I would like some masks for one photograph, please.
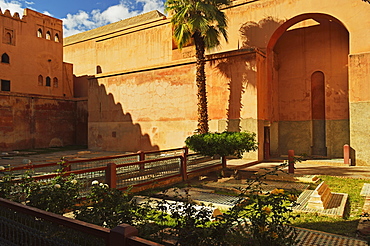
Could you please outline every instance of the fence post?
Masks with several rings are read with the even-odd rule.
[[[347,144],[346,143],[343,147],[343,148],[344,164],[348,164],[349,166],[350,162],[350,146]]]
[[[294,150],[288,150],[288,173],[290,173],[294,174]]]
[[[108,184],[110,188],[116,188],[117,183],[116,168],[116,164],[114,163],[108,163],[108,164],[105,171],[106,181],[105,179],[106,184]]]
[[[145,152],[140,150],[141,151],[136,152],[139,154],[139,161],[141,161],[145,160]]]
[[[139,154],[139,161],[144,161],[145,159],[145,152],[140,150],[141,151],[136,152]],[[143,171],[145,167],[144,164],[139,164],[139,167],[140,171]]]
[[[182,152],[180,159],[181,163],[180,166],[180,170],[183,181],[187,180],[188,179],[187,172],[187,154],[183,153]]]
[[[222,169],[225,170],[226,170],[227,165],[226,156],[222,156],[221,159],[222,165]]]
[[[187,156],[189,152],[189,150],[187,146],[184,146],[184,152],[185,156]]]
[[[122,224],[117,226],[110,231],[109,242],[109,246],[124,246],[128,245],[127,242],[127,238],[131,237],[132,236],[137,236],[138,234],[138,230],[134,227],[128,224]]]

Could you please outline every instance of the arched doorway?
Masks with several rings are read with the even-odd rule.
[[[271,151],[273,155],[282,155],[287,153],[289,149],[293,149],[298,154],[305,154],[313,156],[341,157],[343,144],[349,143],[349,112],[348,89],[348,69],[349,37],[347,29],[338,20],[331,16],[323,14],[303,14],[289,20],[279,27],[272,36],[267,48],[268,75],[272,93],[272,111],[271,120],[274,125],[273,129],[278,132],[270,134],[278,137],[271,140]]]

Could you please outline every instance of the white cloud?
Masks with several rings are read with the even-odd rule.
[[[0,7],[3,13],[4,13],[7,8],[11,13],[12,15],[16,12],[18,12],[21,17],[23,14],[23,10],[22,5],[21,3],[16,1],[6,2],[3,0],[1,0],[0,3]]]
[[[82,11],[76,14],[68,14],[66,18],[63,19],[64,29],[64,37],[66,37],[81,32],[119,21],[123,19],[126,19],[136,15],[148,12],[154,10],[158,10],[163,13],[163,0],[134,0],[129,2],[125,2],[121,0],[119,4],[111,6],[103,11],[97,9],[92,11],[89,13]],[[132,7],[137,5],[142,6],[142,9],[137,10]]]
[[[93,10],[89,13],[85,11],[81,10],[77,13],[73,14],[69,14],[63,19],[64,31],[64,37],[65,37],[95,28],[135,16],[144,13],[154,10],[157,10],[163,13],[164,0],[120,0],[120,3],[109,7],[105,10],[101,10],[97,9]],[[29,5],[34,5],[34,2],[25,0],[0,0],[0,7],[3,12],[7,9],[9,9],[12,15],[17,11],[22,17],[23,13],[24,6],[34,9]],[[53,14],[45,10],[42,14],[53,16]],[[39,11],[36,8],[35,11]]]
[[[46,15],[53,17],[53,16],[50,12],[46,11],[44,11],[43,14]]]
[[[164,11],[164,6],[162,1],[154,0],[137,0],[137,2],[140,2],[144,4],[142,13],[145,13],[154,10],[158,10],[163,13]]]

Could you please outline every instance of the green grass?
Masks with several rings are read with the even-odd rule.
[[[349,198],[348,203],[347,212],[344,218],[338,217],[325,216],[317,214],[309,213],[300,213],[300,218],[297,218],[293,223],[294,226],[316,230],[352,237],[356,237],[356,231],[364,203],[364,197],[361,197],[360,194],[363,184],[369,181],[363,179],[341,178],[334,177],[328,176],[320,176],[321,180],[327,183],[332,192],[343,193],[347,193]]]

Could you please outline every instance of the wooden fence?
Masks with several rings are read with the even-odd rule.
[[[158,246],[158,244],[139,237],[137,229],[129,225],[125,224],[120,225],[112,229],[105,228],[92,224],[69,218],[48,212],[4,199],[0,198],[0,245],[19,245],[56,246],[61,245],[104,246]]]
[[[74,175],[77,180],[82,183],[85,189],[90,189],[92,179],[107,183],[111,188],[126,189],[133,186],[137,191],[158,186],[186,180],[191,177],[197,175],[227,166],[225,158],[215,159],[195,153],[189,154],[187,147],[169,150],[146,152],[140,152],[133,154],[96,158],[87,160],[65,161],[62,166],[64,170],[63,175]],[[68,245],[97,246],[105,245],[114,246],[132,246],[161,245],[138,237],[138,229],[126,224],[120,225],[110,230],[102,227],[65,217],[0,198],[0,245],[11,245],[64,246]],[[50,174],[37,175],[32,178],[37,180],[46,181],[60,175],[49,170],[61,168],[59,163],[49,163],[38,165],[27,165],[4,170],[20,173],[29,170],[40,170],[36,173],[48,172]]]

